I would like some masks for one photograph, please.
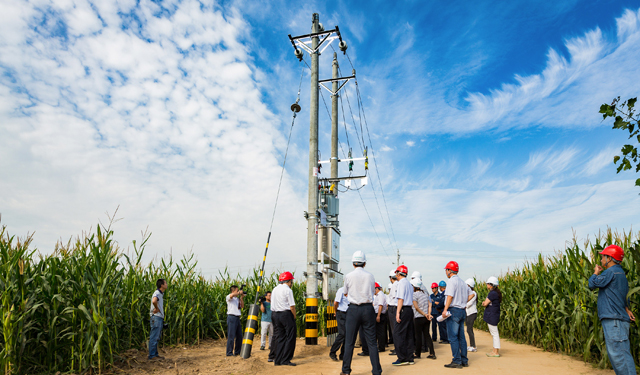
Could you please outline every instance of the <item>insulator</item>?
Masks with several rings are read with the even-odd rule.
[[[346,54],[346,49],[347,51],[348,46],[346,42],[342,40],[339,44],[339,48],[342,52]]]
[[[319,32],[323,32],[324,31],[324,27],[322,23],[320,23],[318,24]]]
[[[302,59],[304,55],[303,51],[301,49],[297,48],[295,50],[295,55],[301,62],[302,60]]]
[[[291,110],[295,113],[297,113],[301,111],[301,107],[300,106],[297,102],[291,105]]]

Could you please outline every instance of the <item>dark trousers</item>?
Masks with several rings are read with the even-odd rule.
[[[469,344],[470,346],[475,348],[476,347],[475,342],[475,338],[473,329],[474,323],[477,317],[477,313],[473,313],[475,314],[468,315],[465,322],[466,326],[467,333],[469,337]]]
[[[390,329],[390,333],[391,337],[390,342],[391,343],[395,345],[394,333],[395,329],[396,321],[397,306],[388,305],[388,309],[387,313]]]
[[[393,344],[393,336],[392,325],[391,320],[395,319],[395,309],[393,313],[391,311],[391,306],[388,307],[387,316],[387,325],[386,323],[388,337],[387,342],[389,344]]]
[[[400,323],[396,323],[394,327],[394,338],[396,354],[399,362],[413,362],[413,354],[415,349],[414,316],[413,310],[411,306],[402,306],[400,313]]]
[[[357,333],[362,325],[363,329],[363,334],[361,338],[361,342],[366,343],[369,350],[369,356],[372,367],[372,375],[379,375],[383,372],[380,364],[376,341],[376,315],[372,303],[366,303],[361,305],[350,304],[346,315],[346,331],[345,352],[342,369],[342,373],[347,374],[351,374],[351,365],[356,337],[356,331]]]
[[[345,330],[346,320],[346,313],[338,310],[336,313],[336,317],[338,329],[338,334],[330,350],[330,354],[335,355],[339,349],[340,350],[339,359],[342,360],[344,353]]]
[[[387,318],[387,314],[380,314],[380,322],[376,322],[376,337],[378,345],[378,351],[383,353],[386,349],[387,339],[387,329],[388,325]]]
[[[274,361],[275,365],[279,365],[288,364],[293,357],[295,349],[296,329],[296,324],[292,312],[289,310],[287,311],[272,312],[272,324],[274,325],[275,349],[275,356]]]
[[[227,315],[227,319],[228,331],[227,339],[226,356],[239,355],[241,350],[242,336],[242,330],[240,318],[239,316],[231,315]],[[235,351],[234,348],[234,342],[235,344]]]
[[[437,324],[440,336],[440,340],[444,342],[449,342],[447,329],[446,320],[442,321],[444,322],[436,322]]]
[[[435,353],[433,343],[429,334],[430,321],[425,317],[414,318],[415,332],[415,341],[416,351],[415,349],[416,356],[420,356],[424,344],[428,349],[430,354],[434,355]],[[426,343],[423,343],[423,336],[426,340]]]
[[[431,337],[433,342],[437,342],[438,333],[437,335],[438,329],[438,323],[436,319],[439,315],[433,315],[433,322],[431,326],[431,330],[432,332]],[[432,310],[435,311],[435,310],[436,309]]]

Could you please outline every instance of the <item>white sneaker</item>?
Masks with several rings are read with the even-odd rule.
[[[469,347],[468,350],[470,352],[477,352],[477,349],[473,347]]]

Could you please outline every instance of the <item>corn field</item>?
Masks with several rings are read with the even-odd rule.
[[[580,357],[585,361],[596,364],[601,368],[610,367],[606,350],[602,328],[597,315],[597,292],[588,289],[588,280],[601,257],[598,253],[605,247],[611,244],[619,245],[624,249],[625,255],[622,265],[629,282],[629,296],[632,310],[637,320],[631,324],[630,335],[631,350],[636,364],[640,363],[640,318],[639,314],[640,296],[640,233],[634,236],[632,232],[619,234],[609,230],[604,234],[599,235],[592,241],[587,239],[581,249],[576,240],[562,252],[547,258],[539,255],[537,259],[526,263],[522,268],[508,273],[499,278],[503,298],[501,308],[501,319],[499,325],[500,336],[542,348],[546,350]],[[474,327],[487,330],[487,324],[481,319],[484,309],[480,304],[488,294],[487,284],[477,284],[479,317]]]
[[[162,333],[161,345],[197,344],[201,339],[217,339],[226,337],[226,296],[231,285],[247,284],[246,304],[253,302],[260,272],[255,270],[250,277],[230,276],[226,270],[212,280],[205,279],[196,269],[197,264],[192,255],[175,261],[171,257],[147,264],[141,262],[149,235],[139,243],[133,241],[132,251],[128,254],[113,241],[113,231],[100,225],[94,233],[80,237],[66,244],[58,244],[51,255],[43,256],[30,248],[31,237],[22,239],[9,235],[4,225],[0,231],[0,373],[11,374],[70,372],[81,373],[99,373],[119,359],[119,354],[131,348],[146,349],[149,332],[149,318],[150,300],[158,278],[166,279],[169,287],[165,295],[165,321],[170,327]],[[298,310],[297,320],[299,334],[304,332],[304,284],[297,282],[292,286]],[[277,274],[266,277],[262,290],[269,290],[276,286]],[[244,308],[242,317],[243,325],[246,321],[248,308]],[[324,317],[321,313],[321,329],[324,328]]]

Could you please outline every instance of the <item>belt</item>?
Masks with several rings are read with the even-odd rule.
[[[349,306],[354,305],[354,306],[358,306],[371,305],[373,308],[372,302],[366,302],[364,303],[359,304],[353,303],[349,303]]]

